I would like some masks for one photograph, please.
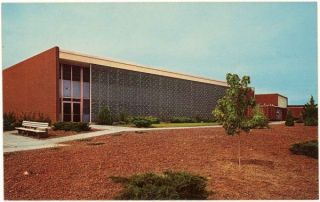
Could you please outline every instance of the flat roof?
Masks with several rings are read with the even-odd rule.
[[[267,93],[263,94],[255,94],[255,96],[264,96],[271,95],[275,95],[288,99],[287,97],[282,95],[278,93]]]
[[[189,75],[181,73],[173,72],[163,69],[145,66],[144,65],[140,65],[129,62],[120,61],[108,58],[104,58],[75,52],[71,51],[63,50],[59,49],[59,58],[65,60],[85,63],[111,67],[121,69],[129,70],[139,72],[152,74],[162,76],[187,80],[217,85],[221,86],[228,87],[228,86],[227,82],[223,81],[216,80],[204,78],[202,77]]]

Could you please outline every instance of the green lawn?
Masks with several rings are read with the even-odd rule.
[[[202,126],[212,126],[219,125],[219,124],[215,122],[201,123],[202,122],[196,123],[168,123],[162,122],[159,124],[152,124],[152,127],[158,128],[169,127],[185,127]]]

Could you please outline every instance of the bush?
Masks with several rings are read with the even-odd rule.
[[[310,117],[306,117],[304,121],[304,125],[307,126],[317,126],[318,124],[318,122],[317,118]]]
[[[189,117],[174,117],[171,119],[171,123],[193,123],[198,122],[194,119]]]
[[[294,119],[290,110],[288,110],[288,111],[285,123],[286,126],[294,126]]]
[[[14,130],[16,125],[16,118],[14,113],[12,112],[7,112],[9,113],[4,113],[3,118],[3,130],[6,131]]]
[[[119,122],[123,122],[127,124],[128,122],[129,124],[130,119],[129,121],[129,117],[127,113],[122,112],[121,114],[120,112],[119,121]]]
[[[89,124],[84,122],[57,122],[53,124],[53,130],[57,130],[74,131],[78,132],[85,131],[89,131],[92,129],[89,126]]]
[[[317,126],[318,124],[318,114],[317,103],[316,105],[313,96],[311,96],[309,102],[305,104],[304,109],[303,115],[304,121],[304,125],[307,126]]]
[[[132,121],[132,122],[135,126],[140,128],[141,127],[146,127],[144,128],[149,127],[152,125],[152,122],[149,120],[143,117],[134,117]]]
[[[293,144],[290,149],[290,150],[293,154],[304,155],[314,158],[318,159],[318,140],[311,140],[313,141],[309,141],[301,143]]]
[[[28,113],[24,112],[19,116],[20,115],[16,115],[12,112],[8,112],[10,113],[4,113],[3,117],[3,121],[4,131],[10,130],[14,130],[16,126],[17,127],[18,127],[22,126],[22,122],[25,121],[44,122],[49,123],[49,125],[51,125],[51,121],[50,118],[42,113],[38,113],[30,112]]]
[[[207,199],[209,193],[206,189],[206,181],[208,181],[204,177],[183,172],[174,172],[168,171],[160,175],[152,173],[148,173],[144,174],[134,175],[128,178],[120,177],[110,177],[114,182],[121,183],[125,185],[124,189],[120,193],[115,199],[128,200],[188,200],[196,200]]]
[[[268,120],[267,118],[261,109],[259,105],[258,105],[254,107],[253,111],[253,115],[249,122],[252,129],[253,128],[262,128],[269,127],[268,124]]]
[[[49,123],[50,126],[51,124],[51,119],[47,116],[42,113],[39,112],[38,114],[34,112],[27,112],[29,113],[23,112],[19,119],[17,124],[20,126],[21,126],[23,121],[29,121],[40,122],[44,122]]]
[[[159,124],[160,123],[160,119],[156,117],[151,116],[145,116],[147,117],[143,117],[151,122],[151,124]]]
[[[97,119],[97,123],[101,125],[112,125],[112,118],[111,113],[109,109],[109,107],[102,107],[99,112],[98,115]]]

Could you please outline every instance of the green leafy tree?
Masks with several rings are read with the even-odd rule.
[[[309,102],[305,104],[304,109],[303,118],[304,116],[304,125],[309,126],[314,126],[318,125],[318,114],[317,103],[316,105],[313,96],[311,96]]]
[[[253,126],[252,125],[250,120],[247,115],[248,113],[248,109],[254,106],[255,102],[252,96],[250,96],[251,89],[248,85],[250,84],[250,76],[243,76],[241,80],[238,75],[229,73],[226,76],[227,84],[228,82],[229,87],[226,91],[225,96],[218,100],[217,105],[213,111],[213,115],[218,122],[222,123],[223,127],[228,135],[238,135],[238,156],[239,170],[241,165],[241,139],[240,137],[241,131],[248,133]]]
[[[269,128],[268,122],[269,122],[268,118],[265,115],[260,106],[261,105],[256,105],[253,109],[253,115],[250,121],[251,123],[252,128]]]

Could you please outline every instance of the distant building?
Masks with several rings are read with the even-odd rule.
[[[288,110],[290,110],[292,114],[293,117],[297,119],[303,119],[304,105],[288,105]]]
[[[119,117],[121,113],[133,116],[141,116],[152,115],[167,120],[175,116],[199,117],[203,119],[211,119],[211,113],[219,98],[223,97],[228,86],[226,82],[172,72],[129,63],[61,50],[57,46],[3,70],[3,80],[4,112],[13,112],[17,114],[26,113],[42,113],[54,121],[94,122],[101,107],[108,106],[114,117]]]
[[[286,119],[288,103],[288,98],[282,95],[275,93],[273,94],[256,94],[255,96],[256,104],[259,104],[267,118],[272,121],[279,121],[284,120]]]

